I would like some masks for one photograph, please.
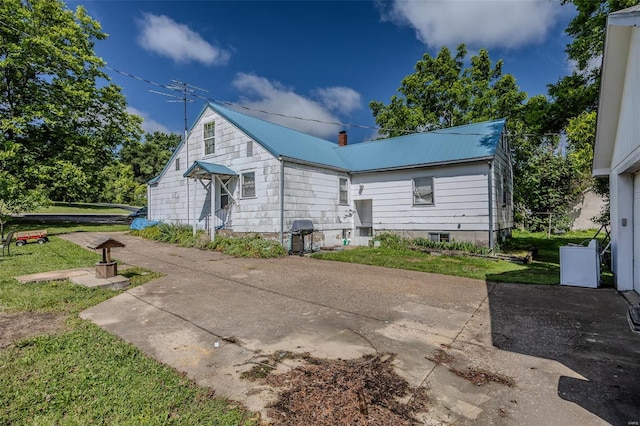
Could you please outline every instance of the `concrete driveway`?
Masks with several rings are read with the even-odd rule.
[[[119,233],[110,235],[126,244],[124,249],[115,249],[113,255],[121,261],[164,273],[165,277],[128,291],[82,313],[84,317],[142,349],[151,356],[187,374],[199,384],[214,388],[217,394],[242,402],[252,410],[260,410],[275,397],[270,388],[239,378],[241,372],[249,370],[261,356],[279,351],[308,352],[317,357],[346,359],[379,352],[396,353],[395,369],[414,386],[428,386],[431,405],[424,424],[585,425],[612,424],[639,424],[640,415],[640,335],[632,334],[626,321],[627,302],[612,289],[588,289],[487,283],[478,280],[294,257],[274,260],[236,259],[218,253],[177,247]],[[460,370],[470,368],[513,378],[513,388],[494,382],[480,387],[450,372],[451,365]],[[84,246],[101,234],[79,233],[63,237]],[[431,361],[437,349],[444,350],[456,360],[447,365]]]

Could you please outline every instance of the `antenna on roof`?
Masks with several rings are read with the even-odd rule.
[[[167,93],[153,90],[149,90],[150,92],[172,98],[167,102],[182,102],[184,106],[184,134],[183,138],[186,150],[186,159],[185,163],[188,168],[189,166],[189,145],[187,141],[188,126],[187,119],[187,103],[195,102],[187,96],[195,96],[195,91],[208,92],[207,90],[188,84],[188,83],[173,79],[170,85],[163,86],[180,94]],[[187,179],[186,186],[186,194],[187,192],[186,203],[187,223],[189,222],[190,216],[190,198],[189,179]],[[196,230],[195,219],[193,225],[193,235],[196,236]]]

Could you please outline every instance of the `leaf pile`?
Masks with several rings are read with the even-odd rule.
[[[366,356],[356,360],[321,360],[313,358],[305,358],[309,363],[282,374],[271,374],[266,378],[266,383],[276,387],[286,388],[279,394],[278,400],[270,406],[269,414],[275,424],[288,426],[301,425],[412,425],[417,423],[412,413],[419,411],[426,411],[427,398],[425,389],[412,389],[406,381],[395,373],[392,365],[393,357],[388,355]],[[406,397],[413,394],[408,403],[400,402],[401,398]]]

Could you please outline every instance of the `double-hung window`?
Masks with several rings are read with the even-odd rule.
[[[204,154],[209,155],[214,154],[215,150],[215,122],[204,123],[203,135],[204,147]]]
[[[255,197],[256,193],[255,188],[255,172],[250,172],[241,174],[241,192],[243,198],[250,198]]]
[[[413,205],[434,205],[434,198],[433,177],[421,177],[419,178],[413,178]]]
[[[347,178],[339,178],[339,204],[344,204],[342,205],[348,204],[348,182]]]

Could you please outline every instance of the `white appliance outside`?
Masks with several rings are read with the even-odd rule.
[[[597,240],[592,239],[588,246],[566,246],[560,247],[560,284],[564,285],[582,287],[595,288],[599,287],[600,281],[600,255]]]

